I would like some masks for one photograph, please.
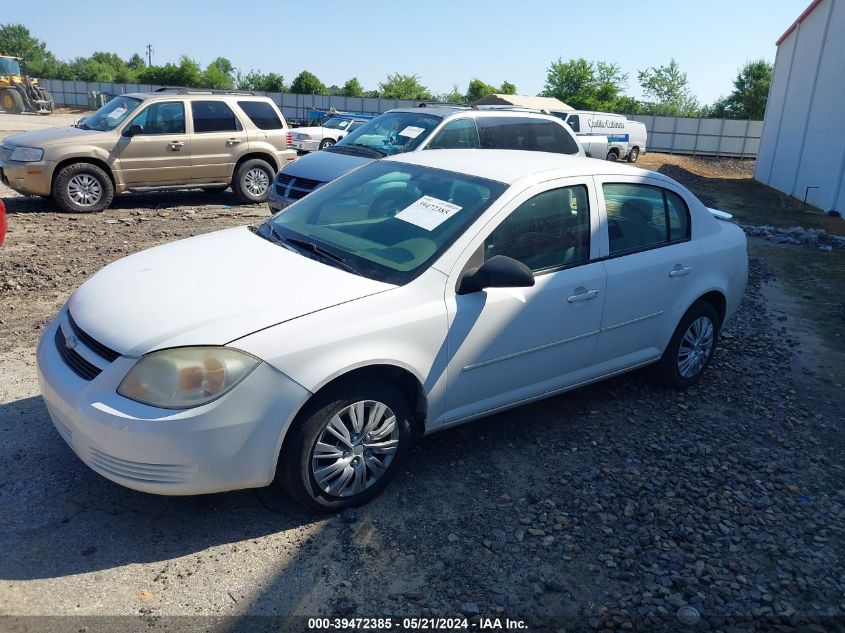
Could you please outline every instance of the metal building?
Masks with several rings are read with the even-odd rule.
[[[809,203],[824,210],[836,210],[845,216],[845,0],[814,0],[777,41],[777,53],[754,176],[759,181],[799,199],[806,198]]]

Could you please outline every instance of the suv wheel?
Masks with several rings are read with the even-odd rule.
[[[69,212],[96,212],[107,208],[112,202],[114,195],[114,186],[108,174],[98,166],[88,163],[73,163],[60,170],[54,181],[53,196],[60,208]]]
[[[266,161],[259,159],[251,159],[244,162],[237,168],[232,186],[233,191],[240,201],[246,204],[261,203],[267,200],[269,190],[274,178],[274,170]]]
[[[334,140],[330,138],[325,138],[327,139],[322,140],[319,146],[321,150],[334,145],[335,141]]]
[[[335,512],[364,503],[381,492],[401,467],[411,444],[411,414],[406,399],[388,382],[355,380],[317,397],[291,429],[279,459],[276,482],[290,496],[303,505],[315,510]]]

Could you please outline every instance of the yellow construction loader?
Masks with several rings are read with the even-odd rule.
[[[38,80],[21,74],[20,58],[5,55],[0,52],[0,108],[9,113],[33,112],[44,115],[51,114],[54,108],[54,101],[52,95],[38,85]]]

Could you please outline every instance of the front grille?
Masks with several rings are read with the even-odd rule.
[[[73,371],[82,378],[89,381],[92,380],[101,373],[100,369],[86,360],[74,350],[67,347],[66,340],[61,328],[57,328],[55,336],[55,343],[60,356],[71,369]]]
[[[0,147],[0,161],[10,161],[12,156],[13,150],[5,147]]]
[[[276,192],[281,196],[290,200],[297,200],[304,197],[322,184],[320,181],[292,176],[283,173],[278,176],[276,183]]]
[[[159,464],[138,462],[122,459],[109,455],[91,446],[90,453],[91,464],[98,469],[119,478],[123,478],[141,482],[156,483],[184,483],[190,481],[196,471],[196,466],[192,464]]]
[[[68,310],[68,320],[75,335],[89,348],[94,352],[111,363],[118,358],[120,354],[100,343],[86,333],[77,325]]]
[[[320,181],[302,178],[296,177],[293,186],[302,189],[304,189],[310,192],[317,187],[320,183]]]
[[[292,181],[292,176],[283,173],[279,173],[277,180],[278,184],[284,188]]]
[[[302,198],[308,194],[309,192],[292,188],[289,191],[289,192],[287,197],[291,199],[297,200]]]

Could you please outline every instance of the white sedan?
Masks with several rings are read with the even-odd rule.
[[[414,438],[647,365],[667,384],[681,389],[698,381],[712,356],[721,326],[736,310],[747,281],[746,240],[741,229],[708,211],[687,189],[665,176],[627,166],[571,156],[499,150],[442,150],[410,153],[372,163],[339,178],[258,226],[229,229],[153,248],[108,265],[79,288],[43,334],[37,353],[41,390],[55,426],[77,455],[98,473],[125,486],[157,494],[195,494],[276,484],[299,502],[317,509],[336,510],[365,502],[383,489],[400,467]]]
[[[319,126],[294,128],[291,133],[291,145],[300,152],[311,152],[324,149],[333,145],[350,133],[368,121],[369,119],[349,117],[332,117]]]

